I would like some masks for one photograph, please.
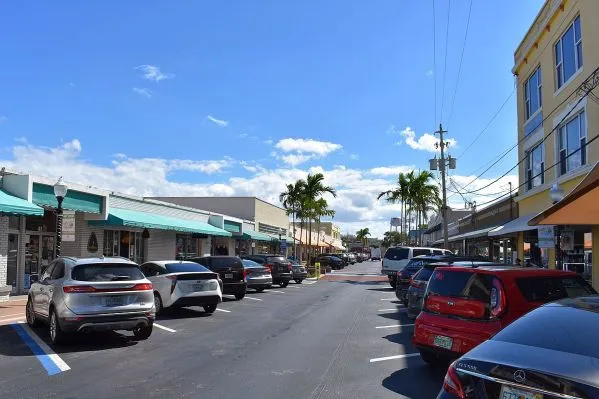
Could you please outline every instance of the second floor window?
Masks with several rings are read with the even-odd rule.
[[[536,70],[526,82],[524,87],[525,101],[525,108],[526,116],[525,120],[527,120],[541,108],[542,104],[542,99],[541,94],[542,89],[541,80],[541,70],[539,66]]]
[[[559,135],[558,139],[559,143],[558,151],[559,161],[559,171],[561,176],[586,164],[586,137],[585,112],[583,111],[559,127]]]
[[[580,16],[578,16],[564,33],[555,45],[555,58],[556,78],[557,88],[559,88],[573,76],[575,72],[579,70],[583,64],[581,31],[580,20]]]
[[[540,185],[544,184],[544,158],[543,143],[541,143],[528,152],[526,165],[527,165],[526,177],[527,179],[527,187],[529,190]]]

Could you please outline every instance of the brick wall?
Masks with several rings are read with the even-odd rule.
[[[8,217],[4,216],[0,216],[0,286],[4,286],[7,285],[7,268],[8,246]],[[0,302],[7,300],[9,296],[0,296]]]

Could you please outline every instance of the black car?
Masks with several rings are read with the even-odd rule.
[[[189,260],[200,264],[214,272],[218,273],[223,283],[221,289],[222,287],[223,294],[229,294],[234,295],[237,300],[243,299],[246,293],[247,287],[247,283],[245,280],[244,267],[239,257],[235,256],[207,256],[203,257],[198,257],[190,259]]]
[[[341,259],[343,263],[343,267],[347,266],[350,262],[349,263],[350,260],[348,255],[344,253],[323,253],[317,256],[332,256]]]
[[[254,255],[243,256],[243,259],[248,259],[260,264],[270,269],[272,277],[273,284],[277,284],[281,287],[286,287],[293,278],[291,262],[281,255],[275,254],[260,254]]]
[[[316,262],[320,263],[320,266],[329,267],[334,270],[339,270],[343,269],[344,265],[343,260],[335,256],[329,255],[320,255],[312,259],[312,265],[316,265]]]
[[[565,299],[544,305],[521,317],[489,339],[468,352],[449,366],[441,391],[436,399],[481,398],[542,398],[546,399],[569,398],[599,398],[599,347],[596,343],[596,333],[599,329],[599,295]]]
[[[297,284],[301,284],[303,280],[307,278],[308,277],[308,273],[305,267],[295,261],[291,261],[292,265],[292,273],[293,279]]]

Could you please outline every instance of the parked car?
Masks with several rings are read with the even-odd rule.
[[[415,319],[421,311],[423,306],[423,300],[428,284],[429,279],[437,267],[448,267],[455,266],[470,267],[493,266],[500,266],[511,267],[511,265],[506,265],[495,263],[488,261],[481,261],[474,258],[470,260],[466,260],[466,258],[459,258],[451,259],[452,258],[437,262],[424,264],[422,268],[410,278],[407,291],[407,317],[410,319]]]
[[[305,267],[300,264],[300,263],[296,262],[292,262],[292,277],[294,281],[298,284],[301,284],[303,280],[307,278],[308,277],[308,273]]]
[[[345,255],[347,254],[337,253],[323,253],[318,255],[319,256],[331,256],[340,259],[342,262],[342,268],[343,268],[349,264],[349,258]]]
[[[329,267],[334,270],[339,270],[343,269],[343,261],[339,258],[335,256],[325,255],[320,255],[312,259],[311,263],[314,265],[318,262],[320,263],[320,266]]]
[[[146,262],[140,266],[141,271],[153,285],[155,310],[158,315],[164,308],[173,307],[202,306],[206,313],[214,313],[218,305],[222,300],[222,294],[218,274],[195,262],[171,260],[172,261],[160,261]]]
[[[430,364],[444,363],[448,359],[455,359],[491,337],[518,318],[545,303],[561,299],[598,294],[584,279],[572,272],[545,269],[496,266],[470,267],[454,266],[436,268],[430,278],[424,298],[424,306],[416,321],[412,340],[414,345],[419,351],[423,360]]]
[[[444,380],[443,387],[437,398],[441,399],[476,398],[599,398],[599,347],[596,343],[596,332],[599,328],[599,297],[591,296],[563,300],[543,305],[520,318],[488,340],[467,353],[450,365]]]
[[[355,264],[357,261],[357,257],[355,253],[347,253],[350,265],[351,264]]]
[[[222,294],[227,294],[234,295],[237,300],[241,300],[245,297],[247,288],[247,282],[245,281],[244,268],[240,258],[236,256],[205,256],[189,259],[193,262],[198,263],[212,271],[218,273],[223,284],[222,289]]]
[[[442,255],[452,255],[452,252],[448,250],[435,248],[398,246],[388,248],[383,257],[382,264],[381,273],[388,276],[390,285],[394,288],[396,287],[396,281],[397,272],[403,269],[413,257],[424,255],[433,255],[437,254]]]
[[[26,319],[29,326],[34,327],[43,321],[49,325],[50,339],[53,344],[60,344],[66,340],[69,333],[77,332],[121,330],[132,330],[137,339],[146,339],[151,336],[155,314],[152,283],[143,274],[135,263],[123,258],[88,258],[60,257],[51,262],[42,272],[39,280],[30,286],[26,308]]]
[[[275,254],[259,254],[257,255],[252,255],[244,256],[243,259],[248,259],[257,263],[270,269],[272,278],[273,284],[277,284],[281,287],[286,287],[293,276],[292,273],[292,264],[283,256]]]
[[[247,288],[255,289],[257,292],[261,292],[265,289],[271,287],[273,282],[271,272],[269,268],[263,266],[258,263],[248,259],[243,259],[242,261],[245,271],[245,276],[247,284]]]
[[[372,261],[381,261],[381,248],[379,247],[371,247],[371,252],[370,257]]]

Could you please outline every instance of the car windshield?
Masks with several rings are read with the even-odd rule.
[[[209,272],[210,270],[203,266],[197,263],[173,262],[175,263],[168,263],[165,265],[168,273],[194,272]]]
[[[143,274],[137,265],[125,264],[103,264],[86,264],[75,266],[71,272],[71,279],[79,281],[97,282],[104,281],[123,281],[140,280],[145,278]]]

